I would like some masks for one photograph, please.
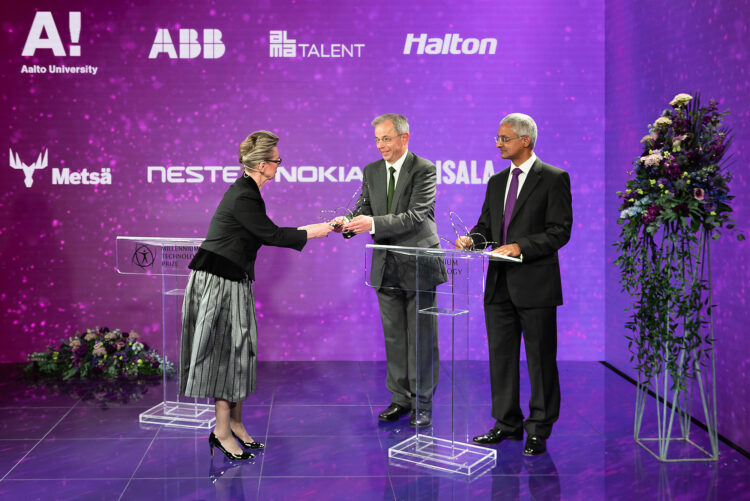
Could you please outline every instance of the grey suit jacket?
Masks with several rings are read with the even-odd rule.
[[[408,152],[399,174],[392,202],[391,211],[387,212],[387,182],[386,165],[383,158],[364,167],[362,193],[358,200],[356,213],[372,216],[375,228],[373,237],[376,244],[412,247],[440,247],[434,215],[436,188],[436,167],[431,162],[412,153]],[[420,290],[425,290],[447,280],[444,264],[440,259],[430,259],[420,258]],[[391,253],[393,259],[388,260],[391,266],[396,265],[398,270],[389,270],[389,276],[399,276],[402,287],[413,291],[416,284],[415,267],[415,260]],[[371,284],[377,288],[382,282],[386,264],[386,252],[374,252],[371,265]]]

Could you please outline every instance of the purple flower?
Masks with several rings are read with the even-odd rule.
[[[655,204],[651,204],[648,208],[647,212],[643,214],[642,219],[644,224],[648,224],[654,221],[660,213],[662,209],[661,207]]]
[[[86,355],[87,351],[87,346],[83,345],[81,346],[75,350],[75,354],[80,357],[82,357]]]
[[[705,194],[703,189],[701,188],[696,187],[693,192],[694,198],[697,200],[704,200]]]
[[[715,211],[717,207],[716,203],[712,201],[706,201],[704,204],[704,210],[707,212]]]
[[[665,170],[668,175],[673,179],[677,179],[681,177],[682,171],[678,165],[672,161],[668,161],[665,165]]]
[[[123,338],[128,338],[130,334],[128,333],[130,332],[123,332],[122,335]]]

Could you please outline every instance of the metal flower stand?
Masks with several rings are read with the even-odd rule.
[[[162,283],[162,354],[165,361],[171,361],[179,375],[179,351],[181,327],[181,308],[188,276],[190,271],[187,267],[203,239],[182,238],[138,237],[118,236],[116,242],[117,271],[122,274],[130,274],[160,276]],[[163,401],[139,415],[139,422],[191,429],[212,429],[215,423],[214,406],[206,399],[182,397],[179,393],[179,378],[168,378],[165,370],[163,377]]]
[[[634,441],[661,462],[718,461],[718,441],[713,308],[709,306],[707,310],[707,321],[700,329],[702,333],[700,345],[688,345],[685,336],[675,336],[677,346],[666,344],[656,372],[648,377],[639,369],[635,408]],[[688,272],[679,278],[685,288],[696,282],[706,283],[706,305],[713,305],[712,298],[710,263],[710,234],[702,232],[696,246],[696,261],[694,266],[687,267]],[[707,431],[707,443],[700,444],[691,437],[692,409],[696,402],[700,405],[700,411],[694,416],[704,423]],[[667,302],[661,313],[667,321],[667,328],[684,329],[685,320],[677,318]],[[685,360],[689,360],[690,375],[686,375],[683,369]],[[675,375],[669,370],[672,364],[678,369]],[[655,403],[655,408],[648,413],[646,408]],[[649,398],[650,392],[655,396],[654,400]]]

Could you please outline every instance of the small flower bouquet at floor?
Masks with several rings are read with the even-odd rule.
[[[67,380],[73,378],[108,378],[148,376],[159,376],[174,373],[173,363],[165,360],[155,349],[140,341],[137,333],[103,328],[89,329],[72,337],[62,340],[58,347],[48,346],[47,351],[28,354],[27,359],[30,363],[25,369],[27,373]]]

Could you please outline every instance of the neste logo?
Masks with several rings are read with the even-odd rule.
[[[443,38],[428,38],[427,34],[423,33],[418,36],[412,33],[407,33],[403,54],[412,54],[412,49],[416,44],[416,54],[420,55],[457,54],[471,55],[474,54],[495,54],[497,47],[497,39],[493,38],[485,38],[481,39],[473,38],[462,38],[458,33],[453,33],[445,34]]]
[[[148,59],[155,59],[160,53],[166,53],[170,59],[193,59],[198,57],[201,53],[201,43],[198,38],[198,32],[194,29],[179,29],[179,57],[172,40],[172,38],[168,29],[158,28]],[[222,32],[217,29],[203,29],[203,40],[202,47],[204,59],[217,59],[222,57],[225,52],[225,46],[222,41]]]

